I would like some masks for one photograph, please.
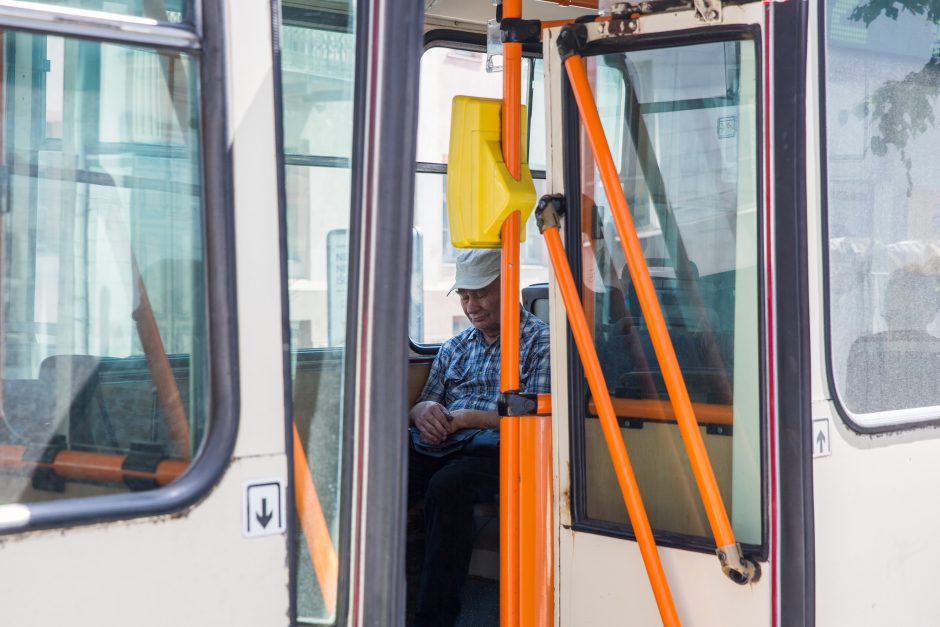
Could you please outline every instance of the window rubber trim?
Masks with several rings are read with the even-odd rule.
[[[188,508],[203,499],[217,483],[230,463],[238,430],[239,386],[237,303],[233,269],[235,265],[232,174],[232,166],[227,134],[227,73],[225,39],[225,2],[221,0],[203,0],[204,29],[201,50],[192,52],[199,65],[200,129],[203,189],[206,298],[208,313],[209,361],[209,412],[204,438],[199,451],[180,478],[167,486],[147,491],[31,503],[12,504],[28,510],[28,520],[15,521],[0,528],[0,534],[11,534],[41,528],[66,528],[88,524],[169,514]]]
[[[774,429],[776,439],[776,525],[774,531],[775,582],[773,616],[780,619],[775,624],[813,626],[815,622],[815,536],[813,474],[811,363],[807,227],[808,206],[806,176],[807,151],[806,96],[809,12],[807,2],[786,2],[772,4],[771,15],[772,41],[776,42],[771,60],[773,76],[771,99],[774,129],[771,209],[773,213],[773,321],[775,337],[787,340],[775,342],[773,362],[776,388],[772,393]]]
[[[865,435],[883,434],[940,427],[940,416],[928,415],[921,419],[894,422],[875,426],[863,424],[857,418],[866,414],[855,414],[848,409],[839,393],[833,366],[831,319],[829,231],[829,202],[827,133],[827,85],[826,4],[820,2],[817,15],[818,22],[819,78],[818,82],[819,94],[819,122],[821,239],[824,338],[825,348],[825,369],[830,398],[844,424],[854,432]],[[902,410],[890,410],[884,413],[915,410],[920,408],[906,408]]]
[[[763,175],[766,163],[763,153],[765,135],[762,123],[766,114],[762,96],[765,79],[762,62],[764,49],[761,27],[755,25],[733,25],[724,27],[675,31],[636,36],[628,40],[600,40],[588,45],[582,53],[585,57],[618,52],[736,41],[753,41],[755,54],[757,127],[755,131],[758,211],[758,320],[760,380],[761,513],[761,540],[759,544],[741,543],[743,554],[765,563],[770,557],[770,510],[769,425],[767,403],[767,354],[763,348],[768,342],[767,321],[764,313],[767,293],[761,270],[764,266],[767,252],[762,234],[765,225],[764,186]],[[634,541],[636,537],[628,525],[592,518],[587,515],[587,489],[584,424],[586,417],[586,389],[583,368],[569,327],[568,331],[569,443],[572,530]],[[581,197],[580,170],[580,117],[566,73],[562,78],[563,85],[562,112],[564,132],[564,188],[569,199]],[[653,529],[654,539],[659,546],[713,554],[716,548],[713,538],[706,536],[701,537]],[[581,267],[581,211],[569,211],[565,219],[565,243],[568,259],[576,277]],[[582,285],[578,282],[578,292],[583,301]],[[568,203],[573,207],[580,207],[580,203]]]
[[[284,375],[284,442],[287,465],[287,476],[286,485],[287,495],[296,495],[295,462],[293,439],[294,418],[293,397],[293,372],[291,366],[290,302],[288,284],[288,245],[286,175],[287,156],[284,152],[283,111],[283,99],[281,27],[285,20],[280,0],[271,0],[271,24],[274,108],[274,129],[276,164],[277,203],[281,305],[282,366]],[[288,610],[292,626],[297,624],[297,591],[299,550],[296,499],[288,497],[286,501],[286,529],[288,564]]]

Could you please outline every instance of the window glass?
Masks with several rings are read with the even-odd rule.
[[[413,281],[410,332],[412,340],[419,344],[436,344],[444,341],[469,325],[461,309],[457,295],[445,296],[454,282],[456,250],[451,243],[446,201],[446,169],[450,132],[451,103],[454,96],[461,95],[495,98],[502,98],[502,73],[486,73],[486,52],[434,47],[425,51],[421,63],[421,72],[414,224],[422,236],[421,265],[415,268],[415,275],[421,277],[421,290],[417,292]],[[545,144],[544,91],[541,60],[526,58],[523,62],[522,91],[523,101],[531,111],[528,153],[538,196],[544,193]],[[520,247],[520,284],[524,286],[547,281],[547,255],[533,217],[526,222],[526,240]]]
[[[150,18],[162,22],[177,23],[186,22],[191,19],[191,11],[190,0],[32,0],[61,7],[99,11],[132,16]]]
[[[826,147],[830,358],[835,391],[856,424],[876,428],[919,419],[940,418],[940,322],[937,318],[940,296],[940,164],[937,159],[940,131],[935,123],[940,114],[940,18],[932,11],[842,1],[826,4]]]
[[[197,85],[197,64],[186,54],[49,36],[7,32],[2,35],[2,168],[5,192],[0,213],[0,391],[0,503],[30,502],[152,488],[169,482],[184,470],[202,442],[208,405],[208,356]],[[137,479],[120,469],[146,469]]]
[[[355,55],[354,2],[336,2],[319,8],[282,7],[281,68],[286,199],[289,313],[294,422],[304,451],[313,488],[297,497],[316,504],[323,516],[309,516],[310,507],[297,522],[296,571],[297,621],[302,624],[329,624],[335,621],[338,553],[344,531],[340,526],[342,473],[343,413],[343,380],[345,357],[350,217]],[[296,489],[304,489],[298,480]]]
[[[656,291],[722,495],[738,539],[746,543],[761,543],[760,486],[760,413],[757,214],[756,71],[754,44],[748,40],[609,54],[587,59],[599,109]],[[612,219],[609,202],[590,156],[584,155],[582,169],[582,295],[602,367],[654,530],[708,538],[710,531],[645,322]],[[585,384],[584,456],[587,517],[605,522],[630,525],[595,411]]]

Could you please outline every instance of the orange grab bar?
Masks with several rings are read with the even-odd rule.
[[[681,434],[716,543],[723,570],[733,581],[744,584],[751,580],[755,566],[742,558],[708,457],[679,365],[652,282],[644,255],[606,138],[586,74],[582,57],[575,53],[564,62],[588,139],[609,201],[616,228],[621,240],[632,282],[636,288],[642,311],[648,327]]]
[[[667,401],[648,399],[637,399],[613,398],[612,401],[617,417],[636,418],[653,421],[671,422],[676,420],[672,405]],[[693,403],[692,407],[696,415],[704,424],[733,425],[733,407],[729,405],[698,403]],[[588,412],[593,415],[597,415],[596,407],[594,402],[592,398],[588,402]]]
[[[187,459],[191,457],[189,425],[176,380],[172,371],[142,276],[134,258],[132,265],[138,289],[139,304],[132,314],[151,374],[158,399],[163,410],[170,437],[177,454]]]
[[[564,19],[560,20],[542,20],[540,23],[540,38],[542,35],[542,31],[559,26],[563,26],[575,23],[576,19]],[[593,21],[593,23],[608,22],[612,20],[612,16],[597,16]]]
[[[502,417],[500,421],[500,618],[502,627],[514,627],[520,624],[520,483],[521,479],[520,422],[518,417]],[[502,229],[500,339],[501,391],[517,391],[519,386],[519,253],[521,221],[519,212],[513,212],[504,222]],[[521,176],[521,74],[522,68],[521,43],[504,43],[503,48],[504,59],[501,133],[501,143],[504,162],[514,179],[519,180]],[[504,0],[502,15],[506,18],[519,18],[522,13],[522,0]]]
[[[520,426],[518,417],[502,417],[500,421],[500,492],[501,496],[500,519],[500,566],[501,624],[505,626],[519,625],[520,600],[519,596],[520,572]],[[514,211],[505,221],[502,230],[500,356],[501,391],[516,391],[519,385],[519,274],[518,270],[519,248],[520,214]]]
[[[298,515],[311,558],[312,565],[326,606],[331,613],[335,608],[338,580],[338,558],[332,542],[327,524],[310,471],[307,458],[295,423],[293,429],[294,476],[295,488],[295,502]]]
[[[537,404],[536,413],[539,415],[550,415],[552,412],[551,394],[539,394],[537,398]]]
[[[113,483],[122,483],[126,478],[145,479],[152,479],[160,486],[167,485],[178,477],[188,467],[188,460],[169,459],[159,462],[154,472],[121,469],[127,455],[64,450],[57,453],[51,462],[40,462],[22,459],[28,447],[20,445],[0,444],[0,470],[15,471],[26,471],[38,468],[48,468],[64,479]]]
[[[581,306],[571,271],[567,264],[565,253],[557,225],[543,229],[543,235],[548,249],[553,270],[562,296],[570,326],[583,364],[591,393],[597,402],[600,423],[625,503],[663,624],[667,627],[680,624],[674,603],[658,553],[647,514],[624,442],[622,438],[613,405],[603,377],[603,373],[584,313]]]
[[[502,230],[501,280],[500,365],[501,391],[518,391],[520,372],[519,360],[520,350],[519,259],[521,221],[519,212],[513,212],[504,222]]]
[[[520,625],[547,627],[553,622],[552,514],[551,416],[521,416],[519,420],[522,445],[520,469],[521,482],[520,493],[521,504],[520,527],[527,531],[521,534],[520,547]]]

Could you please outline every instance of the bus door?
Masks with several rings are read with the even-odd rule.
[[[800,426],[808,412],[808,397],[797,367],[807,331],[795,329],[785,348],[774,342],[776,320],[785,314],[790,329],[806,306],[791,272],[805,246],[793,224],[798,186],[790,188],[790,200],[774,192],[788,172],[771,168],[782,155],[768,140],[793,124],[772,97],[795,73],[770,71],[794,52],[769,50],[770,29],[797,28],[802,3],[756,4],[703,3],[696,9],[658,11],[655,3],[620,14],[615,7],[609,21],[577,24],[545,31],[544,48],[550,141],[547,188],[565,198],[562,235],[590,337],[646,511],[678,622],[698,625],[739,624],[760,625],[804,623],[808,576],[803,568],[806,536],[801,496],[782,475],[803,477],[799,463],[775,455],[775,446],[803,448],[799,426],[781,435],[774,421],[786,402],[786,420]],[[657,624],[663,615],[659,592],[654,601],[639,527],[631,524],[602,428],[604,399],[595,397],[570,334],[554,334],[552,348],[553,372],[567,374],[553,382],[557,489],[556,600],[561,625]],[[602,181],[605,162],[588,134],[585,110],[596,107],[614,183],[626,202],[645,266],[697,424],[692,423],[706,454],[723,512],[706,503],[688,446],[667,391],[668,369],[660,365],[654,324],[641,301],[644,287],[631,277],[629,256],[614,191]],[[746,578],[725,576],[715,554],[722,513],[744,558],[756,567]],[[565,320],[557,271],[552,294],[555,320]],[[779,247],[785,241],[790,263],[774,272]],[[580,79],[590,88],[587,104],[574,94]],[[774,604],[793,596],[804,599],[776,613]],[[773,558],[784,545],[791,550],[786,567]],[[770,111],[778,112],[779,129],[768,125]],[[568,66],[574,60],[584,70],[578,78]]]

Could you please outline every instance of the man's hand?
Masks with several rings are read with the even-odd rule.
[[[446,439],[457,428],[451,416],[443,405],[433,401],[425,401],[415,405],[410,412],[411,420],[418,430],[423,441],[432,444],[438,444]]]

